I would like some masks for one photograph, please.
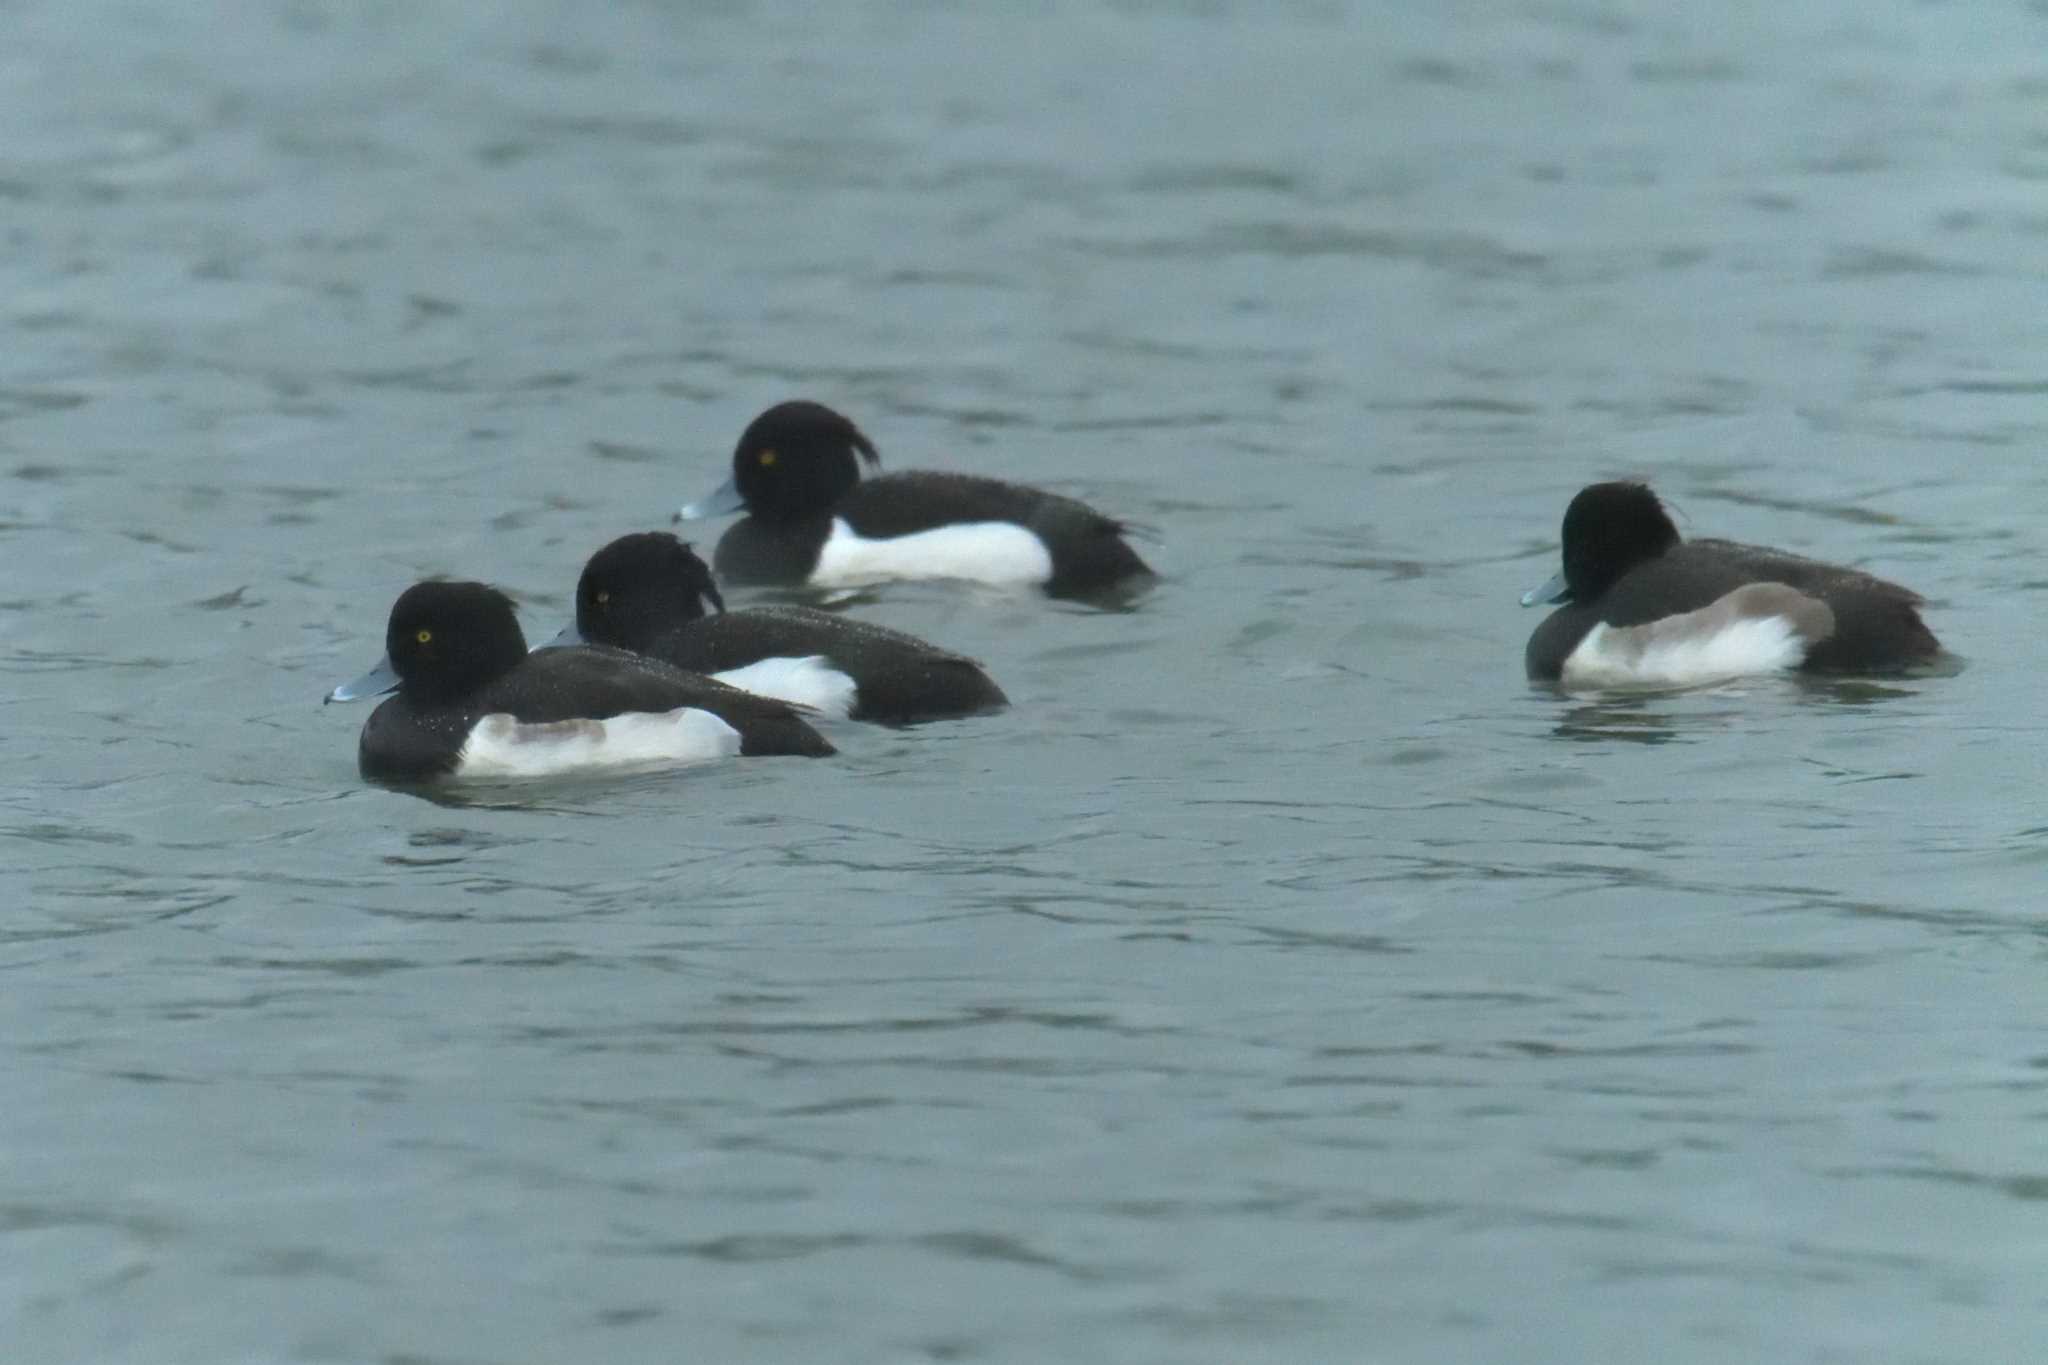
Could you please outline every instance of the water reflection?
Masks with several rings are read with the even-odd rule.
[[[1729,681],[1704,688],[1664,689],[1601,693],[1589,698],[1576,698],[1553,685],[1537,685],[1534,690],[1575,701],[1551,729],[1553,737],[1574,740],[1614,740],[1645,744],[1662,744],[1679,737],[1681,730],[1719,727],[1742,722],[1748,705],[1762,700],[1748,695],[1762,685],[1790,684],[1792,700],[1800,704],[1863,707],[1922,698],[1922,681],[1960,673],[1961,661],[1947,660],[1931,668],[1889,677],[1849,677],[1800,673]],[[1722,693],[1732,704],[1703,710],[1685,705],[1689,701]]]
[[[1663,744],[1677,738],[1677,726],[1670,712],[1650,709],[1654,696],[1621,696],[1571,707],[1553,727],[1551,733],[1554,738],[1581,741],[1619,741],[1649,745]]]

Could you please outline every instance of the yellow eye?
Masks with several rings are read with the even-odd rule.
[[[763,467],[773,467],[778,459],[778,453],[772,449],[767,449],[760,452],[757,458],[759,464]]]
[[[424,628],[417,631],[415,636],[416,642],[422,645],[430,643],[433,638],[433,632]]]

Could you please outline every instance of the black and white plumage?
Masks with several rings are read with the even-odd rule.
[[[734,451],[732,478],[712,495],[677,512],[677,521],[744,510],[749,514],[725,533],[713,554],[717,571],[732,582],[837,586],[907,579],[961,579],[993,584],[1037,586],[1052,596],[1094,596],[1152,575],[1125,539],[1125,525],[1072,498],[1001,480],[965,474],[924,471],[863,476],[862,464],[879,465],[877,448],[849,419],[822,404],[793,400],[770,408],[748,426]]]
[[[737,754],[823,756],[835,751],[792,707],[625,651],[587,647],[549,648],[530,653],[507,595],[482,583],[437,581],[417,583],[398,598],[388,619],[385,660],[363,677],[330,692],[328,701],[350,700],[397,688],[367,719],[359,740],[359,767],[366,779],[415,783],[450,776],[529,776],[577,768],[704,760]]]
[[[750,689],[785,696],[763,670],[769,661],[819,658],[853,685],[850,714],[857,719],[903,723],[969,714],[1005,706],[1008,699],[977,662],[906,633],[804,607],[774,605],[727,612],[709,569],[690,549],[668,533],[642,533],[618,538],[591,557],[578,583],[576,630],[586,641],[623,648],[701,673],[741,673]],[[813,700],[801,690],[796,699]]]

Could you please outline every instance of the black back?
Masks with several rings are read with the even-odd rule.
[[[1055,596],[1088,594],[1151,571],[1124,540],[1125,525],[1074,499],[1027,486],[984,477],[944,472],[918,471],[881,476],[864,481],[836,509],[854,530],[869,539],[902,536],[948,524],[983,521],[1011,522],[1030,530],[1048,547],[1054,571],[1044,590]]]
[[[708,673],[743,667],[766,658],[823,655],[855,681],[856,698],[852,713],[855,719],[902,723],[971,714],[1007,706],[1007,697],[976,661],[939,648],[913,635],[799,606],[768,606],[708,617],[684,624],[651,642],[648,653],[684,668]]]

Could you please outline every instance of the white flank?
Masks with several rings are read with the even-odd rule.
[[[1736,677],[1796,668],[1804,660],[1809,644],[1791,620],[1781,615],[1718,621],[1705,633],[1687,628],[1700,613],[1690,613],[1626,629],[1597,624],[1564,663],[1561,681],[1568,688],[1684,687],[1720,681]]]
[[[462,778],[528,778],[607,768],[694,763],[736,756],[741,744],[739,733],[720,718],[703,710],[685,707],[662,713],[628,713],[606,720],[583,719],[524,725],[508,714],[496,713],[481,718],[466,740],[455,770]]]
[[[848,717],[855,699],[856,685],[853,678],[833,667],[825,655],[800,657],[770,657],[741,668],[710,674],[714,679],[757,695],[778,699],[814,709],[821,714],[841,719]]]
[[[810,581],[826,587],[911,579],[959,579],[999,585],[1039,585],[1052,577],[1051,554],[1037,536],[1023,527],[1007,522],[962,523],[898,537],[874,540],[862,538],[842,519],[836,517]]]

